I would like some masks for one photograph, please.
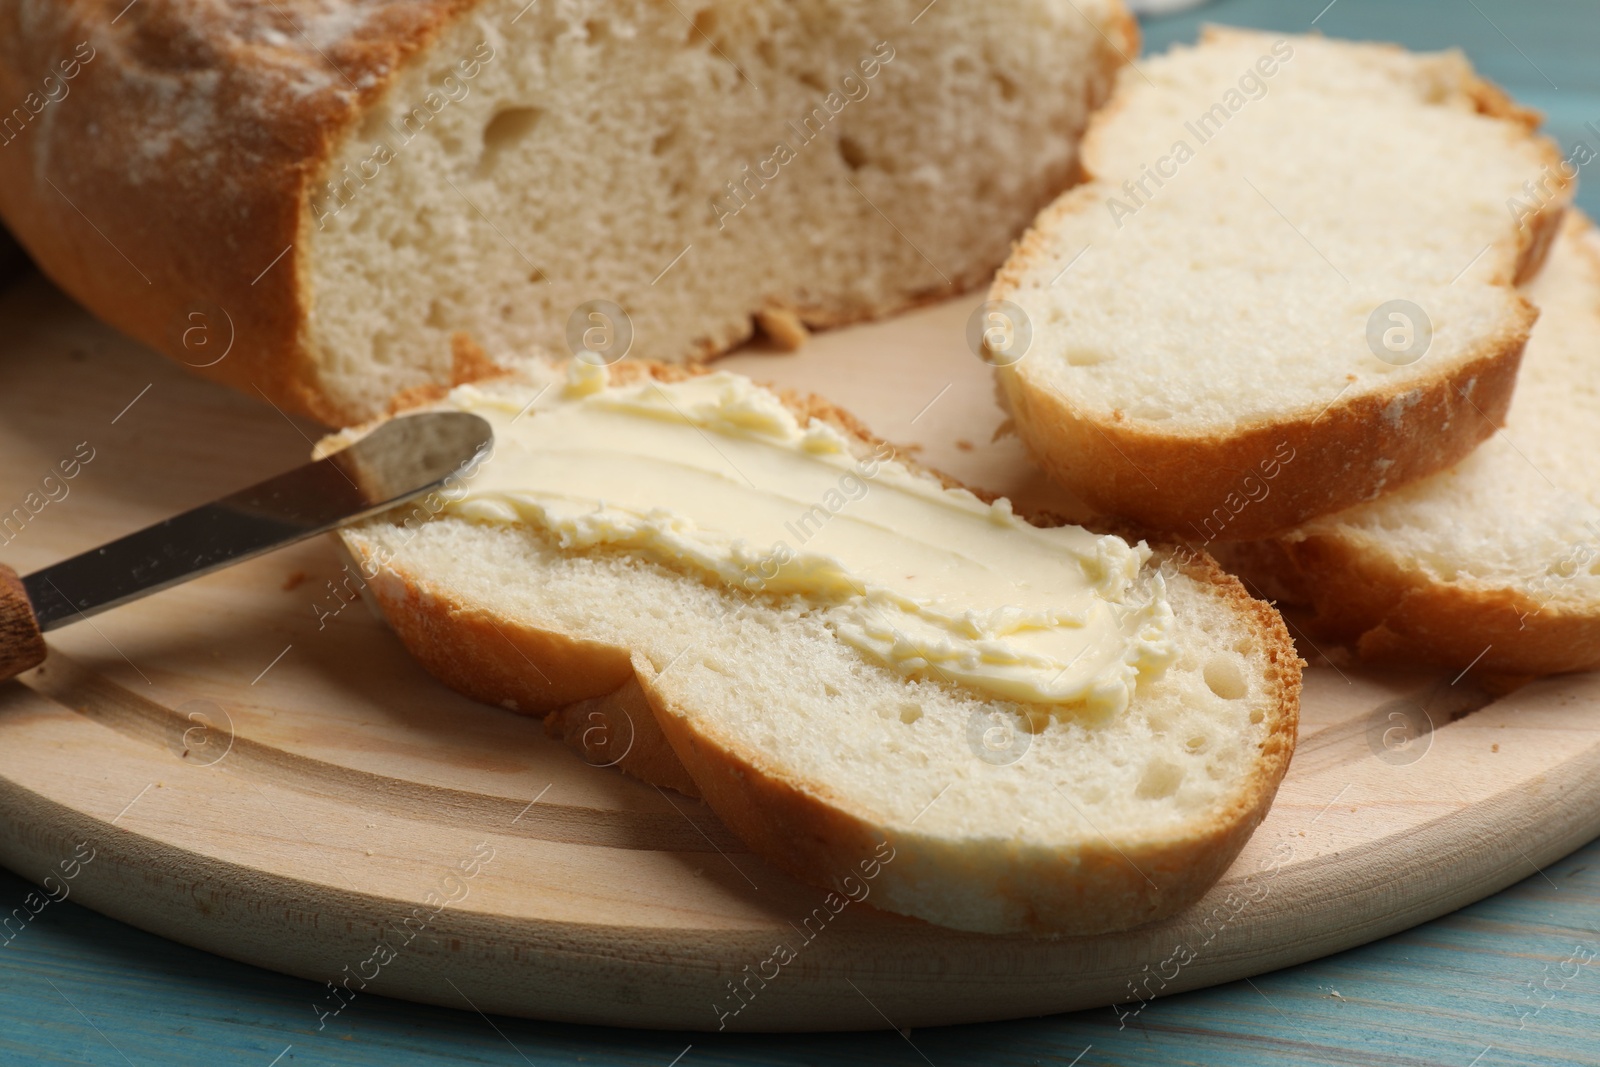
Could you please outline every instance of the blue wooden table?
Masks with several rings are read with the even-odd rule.
[[[1402,1064],[1485,1067],[1515,1064],[1600,1064],[1600,846],[1599,842],[1490,899],[1386,941],[1248,981],[1156,1001],[1123,1029],[1110,1009],[1019,1022],[896,1033],[765,1037],[636,1032],[536,1023],[367,998],[319,1033],[312,1010],[319,987],[166,942],[67,903],[51,906],[0,951],[0,1064],[244,1065],[603,1064],[697,1067],[708,1065],[897,1064],[964,1065]],[[1202,19],[1300,32],[1315,24],[1328,35],[1390,39],[1415,48],[1464,47],[1481,71],[1545,114],[1563,147],[1581,138],[1600,151],[1600,2],[1582,0],[1223,0],[1194,15],[1155,20],[1146,26],[1148,50],[1193,38]],[[21,905],[31,886],[0,870],[0,913]],[[1600,215],[1600,181],[1579,202]]]

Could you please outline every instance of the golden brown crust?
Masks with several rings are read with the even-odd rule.
[[[452,367],[451,374],[451,385],[457,385],[485,380],[501,376],[507,373],[506,369],[493,362],[472,337],[464,332],[455,332],[451,338]]]
[[[1503,424],[1536,310],[1519,298],[1514,318],[1464,364],[1412,384],[1395,384],[1382,393],[1357,396],[1296,417],[1255,419],[1228,433],[1175,433],[1114,411],[1109,419],[1077,408],[1071,399],[1031,374],[1028,360],[996,372],[1005,406],[1012,412],[1019,435],[1038,464],[1081,500],[1102,513],[1184,541],[1253,540],[1279,534],[1315,516],[1340,510],[1456,463]],[[1558,231],[1574,185],[1561,171],[1561,155],[1553,141],[1538,138],[1553,192],[1516,233],[1515,270],[1499,282],[1508,286],[1536,272]],[[1041,214],[995,279],[990,298],[1006,299],[1055,255],[1048,234],[1096,193],[1082,186],[1063,195]],[[1472,74],[1460,89],[1481,113],[1519,123],[1532,131],[1540,116],[1512,104],[1501,89]],[[1127,104],[1119,93],[1092,119],[1083,141],[1084,165],[1091,166],[1097,139]],[[1265,480],[1244,484],[1251,472],[1276,459],[1279,473],[1259,500],[1249,497]],[[1232,32],[1208,27],[1205,37],[1212,40]],[[1404,410],[1404,418],[1383,418],[1386,411]],[[1282,463],[1283,449],[1293,450],[1294,461]]]
[[[1543,124],[1543,114],[1535,109],[1524,107],[1511,98],[1501,87],[1480,77],[1472,77],[1463,88],[1470,97],[1477,111],[1485,116],[1503,119],[1521,124],[1530,132],[1535,131]],[[1462,63],[1467,62],[1463,54]]]
[[[338,139],[385,90],[406,61],[479,0],[379,0],[341,10],[309,0],[248,0],[232,4],[203,4],[195,0],[65,0],[0,6],[0,99],[22,101],[85,41],[93,54],[70,82],[70,95],[49,107],[0,150],[0,213],[51,280],[113,325],[204,375],[336,424],[354,421],[316,389],[313,361],[305,346],[307,191],[318,180]],[[219,344],[200,350],[184,342],[195,326],[233,341],[228,357],[209,363]]]
[[[1030,454],[1043,469],[1095,510],[1181,540],[1199,542],[1256,539],[1280,533],[1314,516],[1337,511],[1455,463],[1504,423],[1534,310],[1524,303],[1525,317],[1497,350],[1465,364],[1460,370],[1413,385],[1334,403],[1324,413],[1276,422],[1263,420],[1227,435],[1190,436],[1163,432],[1133,420],[1104,420],[1077,410],[1069,399],[1053,389],[1028,383],[1022,370],[1001,375],[1007,403]],[[1274,464],[1279,474],[1270,480],[1259,476],[1263,464]],[[1405,422],[1384,415],[1402,404]],[[1251,497],[1263,484],[1268,491],[1257,500]]]
[[[343,539],[369,583],[367,588],[408,650],[432,674],[449,687],[477,700],[536,716],[559,707],[612,693],[628,682],[632,674],[627,651],[579,636],[548,631],[495,615],[422,578],[400,573],[355,538]]]
[[[916,836],[879,827],[840,798],[785,773],[777,755],[750,750],[704,726],[662,690],[648,661],[620,649],[486,615],[419,576],[386,571],[369,586],[409,651],[445,684],[487,703],[514,702],[521,712],[551,712],[546,727],[592,763],[610,763],[616,756],[612,738],[626,734],[632,745],[616,766],[653,784],[684,790],[683,774],[719,817],[762,858],[805,882],[827,887],[871,858],[886,839],[898,857],[881,868],[874,893],[890,908],[914,898],[930,863]],[[1169,915],[1197,899],[1227,868],[1266,812],[1290,760],[1296,734],[1302,663],[1278,612],[1250,595],[1202,551],[1160,547],[1152,564],[1174,567],[1210,593],[1219,609],[1244,619],[1270,662],[1267,681],[1273,702],[1256,772],[1234,804],[1194,835],[1181,841],[1088,848],[1079,867],[1069,871],[1054,854],[1019,857],[1007,874],[1004,893],[1025,927],[1042,932],[1088,933],[1128,927]],[[850,413],[817,396],[788,393],[782,399],[800,416],[826,419],[870,451],[880,444]],[[704,369],[627,361],[612,368],[613,381],[678,380],[704,373]],[[548,679],[559,677],[580,705],[565,708]],[[638,698],[648,701],[654,722],[639,729]],[[960,483],[901,457],[903,462],[954,487]],[[360,554],[359,530],[346,541]]]
[[[1514,589],[1471,580],[1438,581],[1383,554],[1365,551],[1344,538],[1314,535],[1303,540],[1282,543],[1282,549],[1317,613],[1312,623],[1318,633],[1353,644],[1363,659],[1382,662],[1426,662],[1460,670],[1468,668],[1505,674],[1544,674],[1600,669],[1600,617],[1583,605],[1566,604],[1556,597],[1545,603]]]

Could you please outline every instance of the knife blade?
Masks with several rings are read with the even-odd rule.
[[[44,657],[42,632],[384,511],[442,487],[452,476],[467,477],[493,448],[491,425],[477,416],[458,412],[432,412],[391,419],[344,449],[18,579],[14,570],[0,563],[0,680],[37,665]]]

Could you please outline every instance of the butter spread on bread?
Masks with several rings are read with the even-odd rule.
[[[495,452],[447,510],[468,520],[535,523],[574,551],[610,545],[742,590],[801,596],[827,607],[829,624],[842,640],[874,660],[906,672],[924,672],[1017,701],[1079,706],[1091,715],[1124,711],[1142,673],[1162,671],[1175,654],[1168,631],[1171,617],[1160,574],[1140,580],[1150,549],[1072,526],[1038,528],[1017,517],[1004,497],[991,503],[903,466],[888,448],[861,460],[841,431],[817,419],[804,424],[775,394],[726,371],[668,383],[647,380],[611,386],[605,368],[574,360],[565,383],[535,403],[468,385],[452,391],[445,404],[484,417],[495,427]]]

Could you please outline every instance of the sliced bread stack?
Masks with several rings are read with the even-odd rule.
[[[1082,152],[1089,179],[1046,209],[1000,273],[990,295],[1012,326],[991,358],[1020,433],[1040,465],[1098,511],[1191,541],[1265,537],[1441,470],[1465,457],[1504,418],[1535,311],[1514,286],[1538,268],[1572,191],[1554,144],[1535,133],[1536,117],[1516,107],[1456,54],[1416,55],[1388,46],[1211,28],[1196,47],[1182,47],[1121,72],[1112,100],[1090,125]]]
[[[1142,673],[1127,708],[1110,714],[1004,699],[928,670],[886,666],[843,641],[824,605],[800,595],[751,592],[624,546],[563,542],[536,522],[464,516],[447,508],[419,523],[403,513],[345,530],[342,535],[383,611],[411,652],[443,682],[479,700],[553,718],[551,728],[614,764],[655,782],[698,794],[761,858],[802,880],[829,888],[872,861],[874,905],[968,931],[1090,933],[1128,927],[1171,914],[1196,899],[1230,863],[1268,807],[1293,749],[1300,667],[1280,618],[1202,554],[1157,547],[1136,580],[1165,590],[1174,656],[1169,666]],[[435,404],[446,408],[484,394],[534,420],[575,402],[558,369],[540,365],[508,379],[456,391]],[[816,398],[785,396],[781,401],[800,426],[822,423],[845,435],[859,457],[880,446],[843,412]],[[630,362],[613,367],[612,383],[681,380],[684,371]],[[937,478],[896,458],[884,465],[914,479]]]
[[[1316,608],[1315,627],[1352,642],[1369,658],[1424,660],[1509,674],[1536,674],[1600,668],[1600,476],[1593,465],[1600,454],[1600,238],[1587,218],[1571,213],[1543,271],[1522,290],[1542,311],[1524,359],[1513,406],[1505,425],[1459,465],[1352,508],[1313,520],[1273,540],[1236,549],[1224,559],[1261,588]]]

